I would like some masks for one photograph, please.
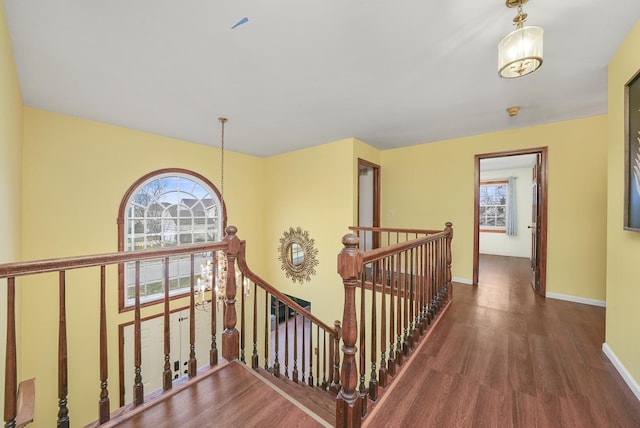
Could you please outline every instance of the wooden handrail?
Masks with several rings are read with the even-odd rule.
[[[274,299],[276,306],[285,307],[288,314],[302,315],[302,378],[304,383],[305,369],[309,370],[307,383],[338,392],[337,419],[339,426],[359,426],[367,406],[367,397],[376,399],[378,385],[384,387],[388,380],[386,372],[393,376],[409,349],[415,345],[426,325],[425,318],[436,316],[451,296],[450,288],[440,286],[451,282],[451,250],[452,228],[449,223],[444,230],[396,229],[402,233],[427,233],[427,235],[365,252],[358,250],[358,238],[353,234],[343,237],[344,248],[338,257],[338,271],[343,281],[345,292],[345,304],[342,322],[332,325],[325,323],[295,300],[274,287],[250,269],[246,259],[246,242],[239,239],[233,226],[227,227],[224,241],[177,247],[43,260],[21,263],[0,263],[0,278],[8,279],[7,342],[5,385],[5,418],[11,426],[16,416],[16,377],[14,289],[16,277],[54,272],[59,274],[58,393],[59,405],[58,426],[69,426],[67,399],[67,320],[65,296],[65,273],[74,269],[100,267],[100,384],[98,421],[103,422],[109,419],[108,365],[107,356],[106,283],[105,274],[107,266],[135,261],[134,333],[133,358],[135,374],[133,394],[134,406],[144,403],[144,390],[141,375],[141,355],[140,262],[149,259],[164,259],[165,280],[164,311],[164,390],[171,389],[170,368],[167,364],[171,352],[168,321],[169,308],[167,260],[176,255],[191,255],[190,341],[189,378],[196,375],[194,348],[194,271],[193,254],[223,251],[227,259],[228,269],[224,300],[222,347],[222,356],[228,360],[239,359],[241,346],[244,361],[244,331],[245,303],[244,295],[238,299],[242,308],[236,309],[236,262],[243,279],[253,282],[254,295],[259,288],[265,291],[265,317],[269,318],[269,299]],[[364,363],[358,364],[358,346],[364,351],[364,341],[355,346],[360,337],[356,315],[356,289],[364,280],[365,267],[375,273],[371,292],[375,292],[377,284],[381,284],[381,297],[373,297],[374,307],[383,307],[384,314],[371,313],[366,320],[383,325],[366,331],[371,341],[371,381],[365,389],[357,390],[358,376],[364,377]],[[292,379],[298,380],[298,318],[284,330],[293,331],[294,343],[283,342],[285,375],[289,373],[289,361],[293,363]],[[210,354],[211,365],[217,365],[216,326],[216,302],[211,301],[212,340]],[[252,366],[257,369],[256,335],[259,329],[254,317]],[[434,273],[415,272],[415,266],[431,264]],[[269,319],[265,319],[265,355],[268,351]],[[338,346],[341,337],[343,362],[341,366]],[[323,355],[313,360],[313,346]],[[254,316],[258,307],[257,296],[253,297]],[[376,367],[379,360],[380,375],[376,379]],[[388,343],[390,350],[388,357],[383,353]],[[427,248],[435,254],[427,258]],[[378,331],[384,338],[378,344]],[[237,323],[242,330],[242,337],[236,328]],[[290,348],[293,352],[293,360],[289,359]],[[391,271],[402,274],[392,277]],[[309,366],[304,366],[308,354]],[[401,257],[396,254],[412,254]],[[364,297],[364,286],[360,296]]]
[[[449,235],[447,231],[439,231],[438,233],[404,242],[393,244],[386,247],[373,249],[362,253],[363,264],[367,264],[404,251],[417,248],[429,242],[434,242]]]
[[[451,241],[453,237],[452,223],[447,222],[443,230],[364,228],[351,227],[354,231],[424,234],[404,241],[366,251],[360,250],[360,239],[354,234],[345,235],[342,241],[344,247],[338,256],[338,272],[342,278],[344,287],[344,306],[342,336],[343,340],[343,359],[341,375],[341,388],[336,401],[336,427],[360,427],[368,411],[369,401],[373,404],[377,401],[380,386],[385,387],[391,381],[386,374],[394,376],[426,333],[428,326],[447,308],[452,296],[451,287]],[[367,385],[367,362],[371,368]],[[356,292],[359,288],[359,305],[356,304]],[[375,371],[379,360],[379,372]],[[388,343],[388,359],[386,353]]]
[[[397,233],[423,234],[427,235],[428,234],[440,233],[443,230],[429,229],[423,229],[401,228],[384,228],[376,227],[354,226],[350,226],[348,230],[357,231],[368,231],[386,233],[386,232]]]
[[[241,272],[246,278],[251,280],[255,284],[291,307],[296,311],[304,314],[306,318],[312,321],[323,329],[329,333],[336,335],[337,332],[335,327],[331,327],[327,324],[308,311],[292,299],[271,285],[251,270],[246,263],[246,242],[241,240],[240,248],[237,260],[238,266]]]
[[[253,333],[252,350],[246,349],[244,326],[247,300],[243,292],[240,296],[241,308],[240,323],[243,327],[241,334],[241,357],[244,362],[245,353],[252,352],[251,366],[255,371],[259,369],[257,346],[257,324],[258,290],[264,291],[264,354],[265,360],[264,369],[276,377],[284,376],[296,383],[304,383],[311,387],[319,387],[323,390],[330,390],[337,394],[340,385],[339,374],[340,360],[339,343],[341,336],[341,323],[337,320],[332,327],[321,320],[295,299],[278,290],[250,269],[246,261],[246,242],[240,241],[236,261],[243,283],[243,290],[252,283],[254,292],[252,317]],[[283,315],[285,321],[281,331],[280,326]],[[297,341],[301,338],[300,347]],[[289,320],[293,315],[293,321]]]
[[[243,295],[236,300],[236,264],[243,278],[253,282],[254,293],[261,288],[267,297],[275,299],[280,306],[299,316],[292,325],[294,341],[292,345],[293,359],[288,361],[289,353],[285,354],[285,376],[291,371],[286,367],[292,360],[294,380],[298,381],[297,338],[300,322],[302,341],[302,380],[315,387],[314,372],[319,386],[337,391],[341,384],[339,376],[340,354],[337,348],[341,335],[341,326],[338,321],[332,326],[322,321],[300,304],[265,281],[248,267],[246,259],[246,242],[236,238],[236,227],[228,226],[224,241],[219,242],[176,247],[40,260],[25,262],[0,264],[0,279],[6,278],[8,286],[7,317],[7,336],[5,369],[5,420],[8,426],[15,426],[17,409],[17,363],[15,329],[15,291],[16,277],[58,272],[59,309],[58,344],[58,427],[69,427],[68,385],[67,360],[67,322],[66,291],[67,272],[84,268],[100,267],[99,281],[95,282],[99,291],[99,389],[96,394],[98,403],[96,423],[106,423],[111,419],[108,385],[108,333],[106,279],[107,267],[130,262],[135,263],[134,275],[133,338],[132,344],[134,373],[131,410],[144,404],[146,399],[142,375],[142,349],[141,339],[142,319],[140,298],[141,278],[141,261],[157,258],[164,263],[164,291],[163,300],[158,301],[158,315],[164,315],[164,362],[161,375],[163,389],[168,392],[172,387],[169,359],[174,349],[170,346],[168,258],[183,255],[191,258],[189,309],[190,313],[188,377],[195,377],[197,373],[195,354],[195,325],[194,254],[223,252],[227,258],[228,270],[224,301],[222,344],[222,356],[228,360],[238,359],[240,346],[245,347],[243,330],[241,340],[235,324],[244,330],[245,300]],[[218,362],[216,312],[215,293],[211,305],[211,336],[210,365],[215,366]],[[254,351],[252,366],[257,369],[258,361],[255,337],[259,327],[253,319]],[[313,347],[320,350],[321,355],[314,356]],[[269,332],[267,319],[265,325],[265,339]],[[257,295],[253,300],[254,312],[257,305]],[[282,347],[288,350],[290,345],[287,340]],[[161,394],[145,391],[157,397]],[[242,306],[236,311],[236,303]],[[305,379],[305,369],[309,374]]]
[[[234,247],[232,241],[220,242],[128,252],[119,252],[85,256],[48,259],[0,264],[0,279],[6,278],[8,282],[6,359],[5,366],[5,394],[4,413],[6,425],[13,427],[19,421],[16,378],[17,374],[17,360],[15,340],[15,282],[17,277],[47,273],[58,272],[59,310],[58,325],[58,408],[57,427],[69,427],[67,349],[66,271],[92,267],[100,267],[100,323],[99,332],[100,362],[100,388],[98,410],[98,422],[103,423],[109,420],[110,406],[109,402],[108,383],[106,299],[106,266],[130,262],[136,262],[136,301],[134,309],[134,360],[136,375],[134,383],[134,404],[140,404],[144,402],[142,383],[140,375],[140,313],[139,290],[140,261],[151,259],[164,259],[165,267],[165,361],[169,355],[167,318],[168,308],[167,284],[168,278],[168,257],[198,253],[214,252],[220,250],[227,252]],[[171,389],[168,366],[165,362],[164,373],[164,389]],[[192,286],[192,298],[190,306],[194,307]],[[233,311],[224,311],[229,315]]]
[[[18,385],[17,403],[16,428],[20,428],[25,426],[34,421],[35,399],[35,378],[31,378],[23,381]]]
[[[201,252],[208,252],[227,249],[228,244],[224,242],[219,242],[215,243],[201,244],[168,248],[142,250],[133,252],[120,252],[76,257],[47,259],[28,262],[10,263],[0,264],[0,279],[14,277],[67,270],[129,262],[166,257],[171,256]]]

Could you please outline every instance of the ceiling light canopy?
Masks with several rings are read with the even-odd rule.
[[[519,114],[520,106],[511,106],[506,109],[506,112],[507,110],[509,116],[512,117],[517,116],[518,112]]]
[[[536,26],[523,26],[528,15],[522,11],[522,4],[527,3],[528,0],[506,0],[506,6],[510,8],[517,7],[518,13],[512,20],[516,25],[516,29],[504,37],[500,42],[498,46],[498,71],[500,76],[506,78],[514,78],[523,76],[531,73],[536,70],[542,65],[543,59],[543,28]]]

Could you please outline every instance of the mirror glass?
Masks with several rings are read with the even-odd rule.
[[[307,231],[304,231],[299,227],[295,229],[291,228],[283,233],[283,237],[280,238],[280,247],[278,248],[279,258],[282,264],[282,269],[287,277],[289,277],[295,282],[303,283],[310,280],[312,275],[315,275],[315,267],[319,263],[316,257],[318,252],[314,245],[314,240],[310,238]]]
[[[289,246],[288,255],[287,254],[288,262],[295,268],[302,266],[304,262],[304,252],[303,248],[300,244],[296,242],[292,242]]]

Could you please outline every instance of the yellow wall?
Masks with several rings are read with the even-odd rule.
[[[510,150],[548,146],[548,250],[547,291],[567,295],[599,300],[605,300],[606,166],[606,115],[555,123],[426,144],[382,152],[383,183],[382,194],[382,225],[400,227],[444,227],[445,221],[452,221],[455,232],[453,243],[453,277],[471,281],[472,276],[474,179],[474,155]]]
[[[336,320],[342,320],[342,305],[336,304],[336,296],[343,296],[342,284],[337,274],[336,256],[342,248],[341,237],[348,232],[348,228],[354,220],[353,205],[353,187],[344,183],[352,183],[355,171],[353,138],[266,158],[266,204],[263,212],[265,216],[265,256],[268,262],[264,278],[286,293],[310,301],[313,313],[329,324]],[[302,285],[298,282],[294,284],[281,270],[278,255],[279,240],[289,228],[299,227],[309,232],[310,238],[314,239],[319,263],[316,269],[317,274]]]
[[[220,158],[218,149],[25,107],[24,114],[24,176],[22,185],[23,197],[23,251],[26,260],[117,251],[117,211],[125,192],[141,176],[157,169],[175,167],[190,169],[206,177],[219,187]],[[67,281],[67,303],[69,330],[70,380],[69,403],[75,425],[95,419],[99,389],[98,362],[98,289],[88,284],[97,284],[98,270],[88,273],[71,272]],[[45,275],[24,283],[23,327],[29,334],[23,337],[23,368],[26,376],[37,376],[38,400],[36,419],[44,426],[50,426],[56,413],[56,396],[57,290],[55,276]],[[225,156],[225,197],[228,218],[238,227],[240,237],[251,243],[248,253],[249,260],[259,273],[264,268],[261,260],[263,225],[260,214],[263,204],[264,165],[262,159],[226,151]],[[114,323],[109,329],[110,355],[110,391],[113,405],[118,403],[117,331]],[[131,319],[132,313],[117,315],[117,284],[115,272],[108,273],[108,317],[113,323]]]
[[[4,12],[4,5],[0,1],[0,65],[0,121],[0,193],[2,200],[0,207],[0,263],[19,260],[21,256],[21,205],[22,145],[22,99]],[[2,311],[0,318],[0,361],[5,361],[6,325],[6,307],[7,301],[6,280],[0,280],[0,307]],[[0,400],[4,401],[4,386],[0,391]],[[4,381],[4,368],[0,377]],[[18,330],[18,341],[21,337]],[[19,311],[19,300],[17,307]]]
[[[609,64],[608,93],[608,203],[607,252],[607,287],[606,342],[637,383],[640,383],[640,312],[637,307],[640,300],[639,268],[638,259],[640,253],[640,233],[623,230],[624,185],[624,143],[625,139],[624,86],[640,68],[640,21],[635,26]]]

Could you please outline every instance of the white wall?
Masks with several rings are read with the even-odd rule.
[[[516,192],[515,197],[517,210],[516,215],[517,231],[517,235],[513,236],[508,236],[504,233],[480,233],[479,253],[483,254],[487,254],[530,258],[531,252],[531,234],[528,227],[531,223],[532,201],[532,192],[531,188],[532,180],[532,168],[527,168],[507,169],[501,170],[481,171],[481,180],[492,179],[506,179],[510,176],[516,177],[515,184]]]

